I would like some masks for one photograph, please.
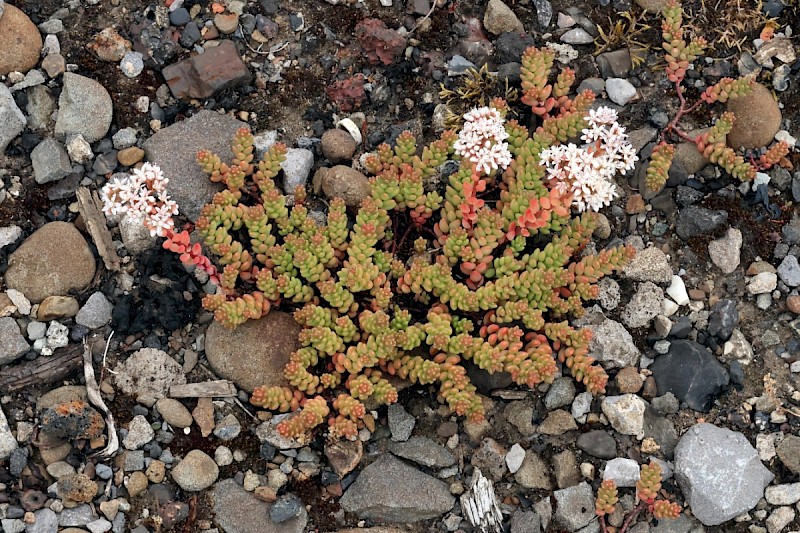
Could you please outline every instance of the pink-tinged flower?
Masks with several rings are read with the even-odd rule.
[[[609,204],[618,195],[614,179],[618,172],[624,173],[634,168],[635,163],[638,159],[635,150],[628,141],[625,129],[616,122],[617,112],[607,107],[601,107],[595,110],[590,110],[585,119],[589,126],[582,131],[582,139],[588,144],[579,147],[572,143],[552,147],[540,153],[540,161],[545,168],[552,186],[562,194],[572,194],[574,204],[579,211],[591,210],[596,211]]]
[[[103,212],[107,215],[128,215],[134,219],[140,221],[150,232],[154,236],[166,236],[174,227],[173,217],[178,214],[178,205],[169,196],[166,191],[166,186],[169,181],[158,166],[150,163],[144,163],[141,168],[133,170],[131,175],[113,178],[101,189],[101,195],[103,202]]]
[[[498,110],[489,107],[475,108],[464,115],[465,123],[454,145],[455,152],[473,164],[478,171],[488,175],[495,170],[503,169],[511,163],[512,156],[505,141],[509,136],[504,127],[504,119]]]

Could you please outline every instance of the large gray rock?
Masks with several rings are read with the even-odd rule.
[[[300,515],[296,517],[278,524],[271,521],[269,513],[272,505],[258,499],[251,493],[246,491],[232,479],[227,479],[217,483],[209,493],[215,517],[215,522],[227,533],[302,533],[305,529],[308,518],[305,508],[301,506]]]
[[[232,381],[248,392],[259,386],[288,386],[283,373],[291,353],[299,349],[298,335],[301,329],[290,314],[278,311],[272,311],[263,318],[246,322],[232,331],[225,328],[218,322],[211,323],[207,331],[205,345],[206,356],[210,364],[217,374]]]
[[[761,462],[756,451],[743,434],[702,422],[692,427],[683,436],[675,449],[675,476],[694,516],[707,526],[719,525],[753,508],[764,495],[765,488],[775,477]]]
[[[197,113],[190,118],[161,130],[147,140],[143,146],[148,161],[158,165],[169,179],[169,194],[179,205],[181,214],[192,220],[196,220],[204,204],[210,202],[214,194],[222,189],[222,185],[212,183],[196,162],[196,155],[199,150],[207,150],[219,156],[223,162],[230,163],[233,156],[230,146],[234,135],[239,128],[248,126],[244,123],[226,115],[221,115],[211,111],[204,110]]]
[[[27,122],[25,116],[15,103],[10,91],[4,84],[0,83],[0,155],[2,155],[10,142],[18,135],[22,132]]]
[[[59,109],[55,129],[56,138],[63,141],[71,134],[81,134],[87,142],[93,143],[103,138],[108,131],[112,120],[113,112],[112,100],[108,92],[101,84],[96,81],[67,71],[63,76],[63,86],[59,101]]]
[[[19,326],[13,318],[9,317],[0,318],[0,365],[7,364],[16,360],[29,350],[30,346],[21,333]]]
[[[385,454],[364,469],[356,480],[340,499],[340,504],[345,511],[355,513],[359,518],[398,523],[410,523],[437,517],[451,510],[455,498],[450,494],[447,484],[415,469],[389,454]]]
[[[637,367],[642,354],[634,343],[630,334],[623,325],[611,319],[607,319],[600,324],[589,326],[593,334],[589,346],[590,353],[607,368]]]
[[[26,239],[23,243],[10,257],[5,279],[7,287],[19,290],[33,303],[38,303],[52,295],[65,295],[72,290],[81,290],[88,286],[95,274],[95,259],[86,241],[80,233],[72,224],[65,222],[52,222],[43,226]]]

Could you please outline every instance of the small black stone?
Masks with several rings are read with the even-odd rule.
[[[182,7],[171,12],[169,16],[171,24],[175,26],[183,26],[190,22],[191,18],[189,11]]]
[[[616,447],[616,443],[613,437],[607,432],[603,430],[594,430],[583,434],[577,439],[577,444],[580,449],[591,456],[608,460],[615,458],[617,456]]]
[[[276,454],[276,448],[272,445],[267,442],[263,442],[260,448],[260,457],[268,461],[272,461]]]
[[[287,521],[300,515],[303,504],[298,498],[292,495],[286,495],[279,498],[270,508],[269,513],[271,521],[275,523],[281,523]]]
[[[181,34],[179,41],[181,45],[185,48],[191,48],[196,42],[200,40],[201,36],[200,30],[195,22],[191,21],[185,25]]]
[[[708,412],[715,397],[727,389],[731,380],[727,371],[705,347],[695,342],[684,340],[676,340],[671,343],[668,353],[658,357],[650,367],[657,384],[659,396],[671,392],[681,401],[686,403],[692,409],[703,412]]]
[[[713,307],[708,326],[708,333],[723,341],[727,341],[738,324],[739,316],[735,301],[729,299],[725,299],[720,301]]]

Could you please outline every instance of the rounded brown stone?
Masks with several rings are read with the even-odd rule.
[[[729,146],[735,149],[742,147],[749,149],[761,148],[768,145],[773,140],[781,125],[782,115],[777,103],[771,92],[761,84],[755,83],[752,93],[729,101],[726,108],[735,114],[735,120],[731,131],[727,136],[727,142]]]
[[[251,392],[258,386],[289,386],[282,373],[291,353],[299,349],[298,335],[301,329],[290,314],[278,311],[273,311],[261,319],[249,321],[239,326],[234,330],[228,330],[216,321],[210,325],[207,331],[205,345],[206,356],[213,369],[223,378],[231,380],[244,390]]]
[[[0,19],[0,75],[5,75],[14,71],[25,73],[37,65],[43,44],[40,32],[27,15],[19,9],[6,3],[4,7],[4,11]]]
[[[129,167],[133,166],[144,158],[145,154],[144,150],[138,147],[134,146],[120,150],[117,155],[118,160],[121,165]]]
[[[789,311],[795,314],[800,314],[800,296],[794,295],[787,297],[786,302],[786,306]]]
[[[320,176],[321,180],[320,185],[322,190],[328,198],[340,197],[344,200],[347,206],[354,207],[360,205],[361,201],[370,194],[370,187],[368,178],[360,172],[350,167],[342,165],[338,165],[328,169]]]
[[[38,320],[47,322],[61,318],[76,316],[80,308],[78,301],[75,298],[67,296],[49,296],[42,301],[38,309],[37,314]]]
[[[337,163],[346,161],[352,158],[357,148],[355,140],[348,132],[340,129],[327,130],[322,136],[321,141],[321,148],[324,156],[333,163]]]
[[[19,290],[33,303],[38,303],[52,295],[64,295],[73,290],[79,291],[87,287],[94,277],[96,268],[95,259],[85,239],[72,224],[65,222],[51,222],[43,226],[31,235],[10,257],[5,279],[7,287]]]
[[[615,379],[620,392],[624,394],[627,393],[636,393],[641,389],[644,382],[644,379],[635,367],[626,367],[619,371]]]

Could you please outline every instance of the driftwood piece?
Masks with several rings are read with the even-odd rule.
[[[475,467],[471,485],[468,491],[460,496],[460,503],[465,516],[472,525],[481,533],[501,533],[503,529],[503,516],[495,495],[493,483],[483,475],[479,469]]]
[[[224,397],[236,397],[236,388],[230,381],[224,380],[202,382],[178,385],[174,385],[170,387],[170,397],[175,398]]]
[[[52,356],[40,356],[33,360],[19,365],[9,366],[0,370],[0,391],[5,394],[15,392],[26,388],[52,384],[66,378],[81,368],[82,363],[81,348],[79,344],[73,344],[66,347],[56,349]]]
[[[94,193],[85,187],[80,187],[76,193],[80,213],[84,219],[84,223],[96,246],[99,254],[103,260],[105,267],[110,271],[119,271],[121,261],[116,251],[110,231],[108,229],[106,219],[100,208],[100,200],[96,193]]]
[[[97,457],[110,458],[119,448],[119,442],[112,413],[103,400],[95,375],[93,365],[91,349],[85,337],[83,343],[84,346],[82,359],[88,399],[96,407],[103,413],[109,437],[108,443],[104,449],[93,455]],[[110,344],[111,336],[108,337],[104,354],[104,360]]]

